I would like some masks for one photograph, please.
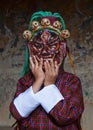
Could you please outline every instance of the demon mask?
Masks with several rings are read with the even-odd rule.
[[[47,58],[49,60],[53,59],[53,60],[58,62],[56,63],[59,63],[63,61],[66,55],[66,37],[67,39],[70,35],[69,31],[65,29],[65,27],[63,19],[61,17],[61,21],[58,17],[57,14],[55,16],[51,15],[52,16],[46,16],[46,17],[38,15],[37,19],[35,15],[34,15],[31,20],[29,27],[31,29],[24,31],[23,36],[27,41],[28,39],[28,43],[29,55],[31,56],[35,55],[39,61],[40,58],[43,58],[44,62]]]

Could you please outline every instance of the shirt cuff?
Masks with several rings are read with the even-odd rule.
[[[22,93],[17,97],[14,99],[14,104],[16,108],[22,117],[27,117],[40,103],[34,98],[34,94],[32,89],[32,85],[31,87],[26,90],[26,91]]]
[[[51,110],[59,101],[64,99],[64,98],[57,87],[53,84],[51,85],[49,85],[45,87],[37,93],[36,92],[35,97],[38,101],[39,103],[40,101],[41,106],[44,108],[47,113],[49,113]]]

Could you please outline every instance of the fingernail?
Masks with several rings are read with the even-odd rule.
[[[44,62],[44,66],[46,63],[47,62]]]
[[[31,56],[28,58],[31,59]]]
[[[48,60],[45,60],[45,62],[48,62]]]

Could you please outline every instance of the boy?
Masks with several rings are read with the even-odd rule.
[[[10,111],[15,119],[17,120],[18,124],[15,129],[24,130],[81,130],[80,120],[82,113],[84,109],[83,98],[82,92],[81,83],[79,78],[73,74],[64,71],[63,67],[64,61],[68,51],[67,44],[66,40],[70,35],[69,31],[66,29],[64,21],[62,17],[57,13],[53,13],[45,11],[41,11],[33,14],[31,18],[28,30],[24,31],[23,36],[28,42],[28,44],[26,50],[26,60],[21,74],[21,78],[18,81],[16,93],[14,98],[10,105]]]

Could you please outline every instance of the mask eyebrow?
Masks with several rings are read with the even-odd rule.
[[[51,38],[48,43],[48,44],[52,45],[57,44],[55,43],[60,41],[58,40],[60,40],[58,36],[57,35],[54,39],[54,36],[52,40]]]

